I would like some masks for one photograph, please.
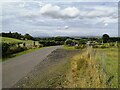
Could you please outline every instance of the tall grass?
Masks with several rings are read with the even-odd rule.
[[[101,72],[102,70],[104,74],[105,73],[107,87],[112,88],[117,88],[118,86],[118,48],[109,48],[105,49],[97,49],[97,53],[98,51],[96,59],[99,64],[100,64],[100,68],[102,68]]]
[[[107,60],[110,59],[112,57],[116,58],[118,56],[114,57],[115,54],[112,55],[110,53],[106,52],[103,51],[107,49],[101,49],[101,51],[97,49],[93,49],[92,47],[88,47],[88,49],[87,47],[81,55],[81,53],[75,56],[71,59],[71,68],[67,76],[68,81],[66,87],[77,88],[105,88],[110,87],[108,88],[114,87],[116,88],[118,84],[117,79],[117,68],[114,68],[118,66],[113,67],[112,65],[113,61],[111,59],[109,63],[109,65]],[[110,49],[106,50],[110,52],[113,53]],[[114,62],[115,65],[116,65],[115,63],[117,63],[117,59],[116,62],[113,58]],[[112,72],[115,71],[116,73],[116,75]],[[111,71],[112,69],[114,71]],[[111,55],[111,57],[109,56]],[[110,71],[108,71],[109,69]],[[113,50],[114,52],[114,49]]]

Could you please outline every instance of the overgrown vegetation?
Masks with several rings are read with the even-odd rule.
[[[87,48],[81,53],[74,56],[73,57],[71,60],[71,69],[70,69],[68,74],[67,75],[66,85],[63,87],[72,88],[118,88],[118,52],[117,48],[113,48],[109,49],[108,48],[104,49],[97,49]]]
[[[12,54],[16,53],[27,50],[27,48],[25,47],[16,46],[16,44],[12,44],[8,43],[10,44],[6,43],[2,43],[2,54],[3,52],[2,57],[4,58],[10,56]]]
[[[23,35],[17,32],[15,32],[11,33],[13,32],[5,33],[4,32],[0,34],[0,36],[5,37],[13,38],[23,40],[27,39],[28,40],[33,40],[33,37],[31,35],[27,34]]]
[[[2,48],[1,52],[2,50],[2,58],[4,59],[15,56],[12,54],[14,54],[25,51],[29,49],[32,49],[32,47],[35,47],[36,44],[37,46],[40,44],[37,44],[37,41],[27,40],[21,40],[12,38],[4,37],[0,37],[1,40],[0,45]],[[35,44],[34,46],[34,41],[35,43]]]

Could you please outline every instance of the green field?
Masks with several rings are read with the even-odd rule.
[[[17,43],[22,42],[24,41],[12,38],[2,37],[0,37],[0,39],[2,42],[9,43]]]
[[[4,37],[0,37],[0,42],[11,43],[20,43],[24,42],[28,44],[33,44],[34,41],[30,40],[21,40],[12,38]]]

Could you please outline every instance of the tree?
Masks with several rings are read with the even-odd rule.
[[[83,39],[80,39],[79,42],[79,44],[86,44],[87,40]]]
[[[103,34],[102,38],[103,42],[103,43],[107,43],[109,39],[109,35],[107,34]]]
[[[33,37],[28,34],[25,34],[24,37],[25,39],[32,40]]]
[[[73,41],[72,39],[68,39],[65,41],[65,45],[70,45],[74,42]]]

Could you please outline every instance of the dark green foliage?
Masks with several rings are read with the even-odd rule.
[[[4,57],[10,53],[10,44],[4,43],[2,43],[2,56]]]
[[[68,39],[65,41],[65,45],[69,45],[69,44],[73,43],[72,39]]]
[[[26,45],[24,42],[23,44],[24,48]]]
[[[93,48],[102,48],[102,49],[106,48],[110,48],[110,46],[107,42],[107,44],[98,45],[94,45]]]
[[[38,42],[44,46],[49,46],[60,45],[60,43],[56,42],[53,40],[41,40]]]
[[[103,42],[103,43],[107,43],[109,39],[109,35],[105,34],[102,36]]]
[[[120,42],[120,37],[110,37],[109,40],[109,42],[116,42],[116,41]]]
[[[82,45],[76,46],[75,45],[75,49],[83,49],[87,46],[80,44]]]
[[[25,47],[19,47],[15,46],[11,48],[10,47],[11,54],[17,53],[23,51],[27,50],[27,48]]]
[[[28,39],[29,40],[33,40],[33,37],[32,36],[28,34],[22,35],[17,32],[11,33],[12,32],[6,33],[4,33],[4,32],[0,34],[0,36],[5,37],[6,37],[14,38],[22,40],[23,38],[23,40]]]
[[[101,45],[101,48],[105,49],[103,48],[107,48],[109,47],[105,45]]]
[[[23,51],[28,49],[26,47],[22,47],[18,46],[15,44],[7,43],[3,43],[2,41],[2,56],[3,58],[11,55],[15,53],[16,53]]]
[[[53,38],[55,39],[53,40],[58,41],[64,41],[70,37],[62,37],[58,36]]]
[[[61,37],[57,36],[59,37],[53,37],[39,38],[35,38],[35,40],[39,40],[39,43],[43,45],[44,46],[50,46],[59,45],[63,45],[66,39],[70,37]]]
[[[80,39],[79,42],[79,44],[86,44],[87,40],[83,39]]]
[[[72,46],[76,46],[74,45],[78,44],[78,41],[76,40],[68,39],[65,41],[65,45]]]
[[[70,45],[70,47],[73,42],[73,40],[72,39],[68,39],[65,41],[65,45]]]
[[[93,48],[99,48],[99,46],[98,45],[94,45]]]
[[[32,40],[33,38],[31,35],[27,34],[26,35],[25,33],[24,38],[28,40]]]
[[[12,33],[10,32],[8,33],[1,33],[2,37],[7,37],[19,39],[22,40],[20,39],[24,38],[24,36],[16,32]]]
[[[59,45],[63,45],[66,39],[70,38],[68,37],[62,37],[58,36],[56,37],[47,37],[41,38],[37,37],[33,39],[36,41],[40,41],[38,42],[44,46],[50,46]]]

